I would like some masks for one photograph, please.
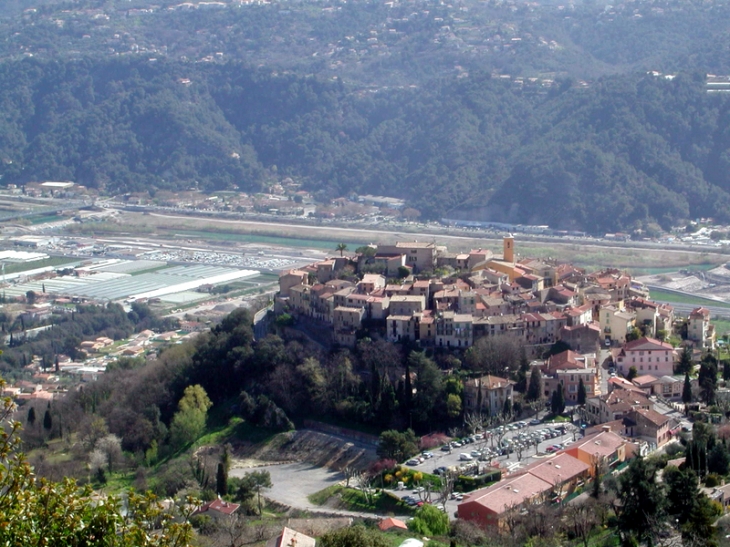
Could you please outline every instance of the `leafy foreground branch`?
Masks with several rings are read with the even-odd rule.
[[[90,487],[80,488],[73,480],[67,479],[59,483],[36,478],[31,467],[20,449],[20,423],[11,419],[16,407],[10,398],[2,398],[0,409],[0,541],[0,545],[17,546],[49,546],[172,547],[185,546],[191,543],[193,532],[188,520],[189,513],[195,509],[197,502],[190,497],[176,507],[165,508],[151,493],[140,494],[130,491],[125,499],[96,495]],[[0,391],[6,383],[0,378]]]

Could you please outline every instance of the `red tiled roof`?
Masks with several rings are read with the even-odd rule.
[[[382,520],[378,523],[378,526],[381,531],[386,531],[393,528],[397,528],[407,530],[407,525],[402,521],[395,518],[389,517]]]
[[[230,515],[237,511],[240,506],[239,504],[232,503],[224,501],[219,498],[202,505],[196,510],[194,514],[204,513],[208,511],[215,511],[219,512],[223,514]]]
[[[546,460],[536,462],[528,466],[525,471],[553,485],[558,485],[570,480],[585,473],[589,470],[589,466],[580,460],[566,453],[561,453]]]
[[[624,350],[629,351],[663,350],[673,350],[674,348],[671,344],[647,337],[642,337],[642,338],[629,342],[624,346]]]

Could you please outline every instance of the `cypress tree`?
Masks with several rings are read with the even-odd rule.
[[[27,423],[28,423],[30,427],[33,427],[36,421],[36,415],[35,410],[33,406],[31,406],[28,411],[27,419]]]
[[[50,407],[46,409],[43,422],[43,426],[45,430],[49,432],[52,428],[53,423],[51,414],[50,409]]]
[[[577,403],[580,405],[585,405],[587,395],[585,386],[582,377],[581,377],[579,381],[577,397]]]
[[[532,371],[531,369],[530,379],[526,396],[526,401],[536,401],[541,399],[542,393],[542,380],[540,371],[537,366],[533,366]]]
[[[686,405],[692,402],[692,398],[691,383],[689,373],[685,373],[684,383],[682,395],[682,402]]]
[[[481,378],[476,379],[477,387],[477,410],[479,413],[482,409],[483,400],[482,389]]]
[[[218,495],[223,496],[228,493],[227,486],[227,482],[228,478],[224,462],[219,462],[217,467],[216,480],[216,491]]]

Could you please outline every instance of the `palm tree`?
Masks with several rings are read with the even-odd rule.
[[[347,245],[344,243],[340,243],[336,245],[336,250],[340,252],[340,256],[342,257],[345,250],[347,250]]]

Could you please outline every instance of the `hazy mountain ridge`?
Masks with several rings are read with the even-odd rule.
[[[343,83],[253,69],[237,63],[205,65],[128,58],[108,61],[46,62],[30,60],[0,66],[0,106],[3,112],[0,151],[4,183],[69,179],[110,192],[186,188],[259,190],[274,176],[292,175],[323,198],[358,193],[379,193],[401,197],[428,216],[437,217],[476,207],[481,209],[480,218],[534,223],[599,232],[676,223],[695,216],[727,217],[730,186],[730,98],[723,94],[706,94],[703,78],[681,75],[673,80],[637,75],[604,78],[588,89],[573,88],[567,80],[543,95],[516,90],[508,83],[477,72],[463,79],[437,81],[430,87],[367,93],[355,92]]]

